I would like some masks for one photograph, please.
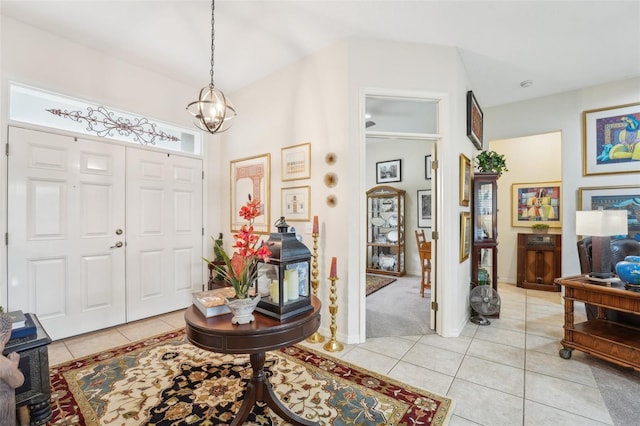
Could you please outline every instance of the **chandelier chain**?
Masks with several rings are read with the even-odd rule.
[[[211,13],[211,54],[210,83],[210,87],[213,88],[214,86],[214,62],[215,40],[215,33],[214,29],[215,23],[215,0],[212,0]]]

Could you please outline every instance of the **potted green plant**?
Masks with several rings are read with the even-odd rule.
[[[508,171],[504,155],[498,153],[494,151],[483,151],[475,157],[475,161],[476,165],[478,171],[482,173],[497,173],[499,178],[503,172]]]
[[[549,226],[548,224],[540,223],[536,223],[531,226],[533,233],[544,234],[546,234],[548,232]]]

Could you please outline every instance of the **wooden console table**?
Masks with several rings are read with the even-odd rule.
[[[640,315],[640,293],[624,289],[624,285],[620,283],[609,286],[594,284],[582,275],[573,277],[557,278],[554,283],[565,287],[565,296],[564,338],[561,342],[563,347],[558,354],[563,358],[570,359],[573,348],[625,367],[630,367],[640,372],[640,328],[630,326],[604,319],[604,309],[609,308],[634,314]],[[598,306],[598,314],[596,319],[574,325],[574,305],[575,301],[587,303]]]
[[[278,415],[285,420],[295,425],[314,426],[318,423],[306,420],[288,410],[277,398],[264,372],[265,351],[275,350],[292,345],[305,339],[318,330],[320,323],[320,301],[312,295],[312,310],[284,321],[280,321],[259,313],[254,312],[255,320],[251,324],[235,325],[231,324],[231,313],[206,319],[194,305],[187,309],[185,314],[187,339],[196,346],[214,352],[232,354],[250,354],[250,362],[253,370],[253,374],[244,396],[243,402],[231,425],[241,425],[249,415],[256,401],[262,401]]]

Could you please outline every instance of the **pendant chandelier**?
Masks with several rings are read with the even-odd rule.
[[[194,124],[199,128],[213,134],[228,130],[231,126],[230,121],[236,114],[234,107],[221,90],[215,88],[214,81],[215,21],[214,15],[215,7],[215,0],[212,0],[211,7],[211,55],[210,82],[209,86],[201,89],[197,100],[188,104],[187,109],[194,118]]]

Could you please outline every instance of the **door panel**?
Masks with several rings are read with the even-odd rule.
[[[8,225],[9,234],[8,255],[9,308],[35,312],[53,339],[57,339],[123,323],[125,319],[125,247],[115,247],[115,243],[124,239],[124,235],[116,235],[115,229],[125,229],[125,174],[116,168],[125,161],[125,148],[117,145],[106,144],[43,132],[10,127],[9,134],[10,153],[8,160]]]
[[[129,321],[183,308],[191,304],[192,292],[202,288],[202,161],[197,159],[127,148],[127,265],[127,317]]]

